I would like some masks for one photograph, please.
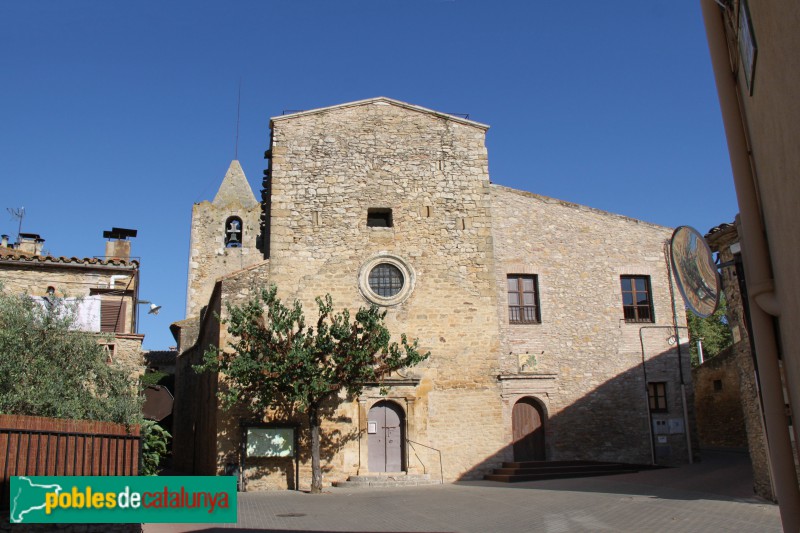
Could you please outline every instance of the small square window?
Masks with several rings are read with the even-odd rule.
[[[100,343],[101,348],[102,347],[106,357],[106,363],[111,363],[114,361],[116,354],[116,345],[113,343]]]
[[[509,323],[516,324],[529,324],[540,323],[541,319],[538,292],[538,279],[536,275],[531,275],[509,274],[507,278],[508,301],[509,311]]]
[[[718,392],[723,390],[723,385],[722,380],[714,380],[713,383],[713,387],[715,392]]]
[[[369,208],[367,216],[367,227],[393,227],[392,212],[390,208]]]
[[[667,412],[666,382],[652,382],[648,384],[648,395],[650,411],[653,412]]]
[[[621,285],[623,304],[624,318],[626,322],[654,322],[654,316],[652,304],[650,282],[649,276],[621,276]]]

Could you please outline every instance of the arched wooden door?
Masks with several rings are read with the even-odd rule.
[[[545,417],[541,405],[535,400],[531,398],[523,398],[514,405],[512,413],[513,443],[514,461],[528,461],[545,460],[545,430],[544,425]]]
[[[403,472],[404,415],[402,410],[397,404],[387,401],[377,402],[369,411],[368,418],[368,467],[370,472]]]

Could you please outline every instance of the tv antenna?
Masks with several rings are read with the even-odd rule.
[[[24,206],[19,208],[7,208],[7,211],[11,214],[13,219],[18,219],[19,223],[18,224],[18,231],[16,241],[18,243],[20,242],[20,238],[22,223],[25,214],[25,210]]]

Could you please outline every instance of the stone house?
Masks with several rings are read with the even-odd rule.
[[[757,495],[775,501],[775,495],[770,474],[767,443],[764,431],[763,410],[757,378],[757,371],[746,318],[749,310],[747,300],[740,240],[736,225],[726,223],[713,228],[704,236],[711,250],[718,254],[720,264],[725,266],[720,269],[721,284],[727,303],[727,319],[733,336],[733,345],[693,370],[698,436],[702,448],[740,448],[748,451],[753,471],[754,491]]]
[[[475,479],[508,460],[592,459],[633,463],[679,464],[690,460],[693,420],[691,384],[684,312],[675,300],[676,292],[665,253],[672,229],[490,183],[484,124],[385,98],[376,98],[273,118],[261,201],[256,201],[238,162],[233,161],[213,202],[203,202],[193,207],[186,319],[171,326],[179,345],[176,379],[174,459],[177,470],[209,475],[240,469],[250,488],[291,488],[308,482],[310,462],[301,439],[298,477],[287,458],[252,458],[243,456],[245,410],[221,411],[215,396],[225,377],[192,371],[209,345],[225,347],[230,338],[215,316],[226,317],[225,303],[244,301],[252,288],[275,284],[283,301],[299,300],[308,314],[316,296],[330,293],[336,307],[352,309],[374,304],[387,310],[386,322],[392,334],[407,333],[432,355],[419,366],[390,377],[388,395],[368,386],[359,398],[340,397],[323,424],[323,463],[326,483],[357,474],[442,472],[445,480]],[[263,421],[298,423],[265,415]]]
[[[131,258],[129,235],[116,228],[103,234],[107,238],[104,256],[91,258],[55,257],[43,250],[44,240],[37,234],[20,234],[18,242],[10,244],[8,236],[4,235],[0,247],[0,279],[6,290],[44,300],[54,297],[77,300],[76,312],[80,329],[98,334],[98,341],[106,348],[109,360],[137,375],[143,371],[142,350],[143,335],[136,331],[139,276],[139,261]]]

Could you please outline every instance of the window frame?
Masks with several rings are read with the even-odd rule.
[[[394,226],[393,213],[392,208],[368,208],[367,213],[367,227],[372,228],[393,228]]]
[[[649,275],[620,275],[620,285],[622,300],[623,312],[623,316],[626,323],[655,323],[655,318],[652,294],[652,288]],[[637,295],[643,292],[636,289],[636,280],[643,280],[645,284],[644,293],[646,297],[646,304],[638,303]],[[632,294],[632,304],[625,304],[625,294]],[[642,318],[640,309],[646,308],[650,316]],[[625,281],[630,281],[629,288],[626,288]],[[629,317],[629,310],[633,316]]]
[[[367,275],[367,282],[372,292],[379,297],[388,299],[396,297],[403,289],[405,285],[405,277],[401,269],[389,262],[380,262],[373,267]]]
[[[398,256],[384,252],[381,252],[368,259],[361,265],[358,275],[358,285],[361,295],[370,303],[383,307],[389,307],[401,304],[410,296],[414,289],[416,282],[416,275],[410,264],[405,260]],[[402,287],[398,293],[391,297],[383,297],[375,293],[370,286],[369,281],[369,275],[375,267],[382,263],[386,263],[395,267],[401,272],[404,281]]]
[[[647,382],[648,400],[648,405],[651,413],[664,413],[668,412],[668,407],[666,383],[662,381],[660,382]]]
[[[538,275],[534,274],[521,274],[509,273],[506,277],[506,290],[508,305],[508,320],[509,324],[541,324],[541,310],[539,292]],[[533,291],[525,291],[523,282],[526,278],[532,280]],[[524,294],[533,294],[533,305],[524,305]],[[516,293],[519,304],[512,306],[510,295]],[[533,307],[533,318],[527,318],[529,313],[524,310],[529,307]],[[508,283],[513,280],[516,281],[516,290],[511,290]]]

